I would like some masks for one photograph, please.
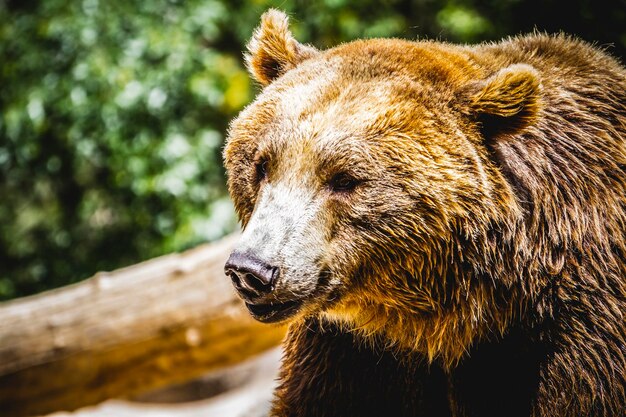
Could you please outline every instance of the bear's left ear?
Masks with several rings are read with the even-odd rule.
[[[518,133],[536,122],[541,105],[541,84],[538,72],[533,67],[523,64],[516,64],[505,68],[473,88],[469,95],[469,111],[481,124],[483,131],[487,137],[502,134]]]
[[[320,52],[312,46],[301,44],[295,40],[289,29],[288,18],[285,13],[271,8],[261,16],[261,24],[255,31],[247,46],[248,52],[245,57],[248,69],[253,77],[264,86],[268,85],[275,79],[290,69],[294,68],[303,61],[316,55]]]

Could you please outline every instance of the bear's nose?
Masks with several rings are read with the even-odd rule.
[[[233,252],[228,259],[225,265],[225,272],[231,279],[236,289],[250,295],[262,295],[271,292],[276,281],[278,279],[279,271],[277,267],[272,266],[250,254],[237,252]]]

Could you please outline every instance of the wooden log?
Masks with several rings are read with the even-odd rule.
[[[44,414],[59,410],[71,410],[111,398],[125,398],[198,376],[210,370],[237,363],[278,344],[285,333],[285,327],[263,325],[251,319],[223,273],[223,266],[236,238],[231,236],[215,244],[202,246],[180,254],[172,254],[110,273],[101,273],[78,284],[0,305],[0,408],[3,416],[23,416]]]
[[[214,416],[225,417],[268,417],[274,390],[278,383],[277,378],[281,353],[279,348],[274,348],[240,364],[213,372],[193,381],[148,394],[132,401],[112,399],[93,406],[85,407],[72,412],[59,412],[48,415],[48,417],[185,417],[199,416],[210,417]],[[220,390],[216,390],[214,384],[218,385]]]

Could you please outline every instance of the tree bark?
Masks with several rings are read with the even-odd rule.
[[[223,273],[223,266],[235,239],[231,236],[215,244],[202,246],[180,254],[169,255],[110,273],[100,273],[78,284],[0,305],[0,408],[3,416],[22,416],[43,414],[59,410],[71,410],[111,398],[128,397],[170,384],[190,379],[211,370],[237,363],[278,344],[284,335],[285,327],[263,325],[251,319]]]

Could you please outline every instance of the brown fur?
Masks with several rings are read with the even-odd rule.
[[[225,154],[230,190],[244,227],[252,214],[261,184],[254,179],[253,162],[272,154],[269,182],[280,178],[315,189],[324,199],[325,271],[342,280],[341,288],[307,305],[290,329],[273,416],[381,415],[373,410],[393,410],[394,415],[465,416],[515,415],[552,416],[622,416],[626,407],[626,72],[616,61],[598,49],[569,37],[536,34],[478,46],[395,40],[356,41],[322,52],[298,44],[289,33],[285,16],[274,11],[265,16],[251,43],[248,61],[252,74],[268,88],[233,124]],[[348,196],[328,197],[322,190],[329,176],[347,166],[364,184]],[[319,94],[301,97],[298,112],[280,104],[296,88],[326,77],[330,80]],[[483,382],[506,397],[509,404],[500,404],[495,396],[474,390]],[[389,387],[387,395],[361,386],[360,382]],[[373,362],[375,357],[385,358],[379,370]],[[354,351],[353,365],[346,363]]]

